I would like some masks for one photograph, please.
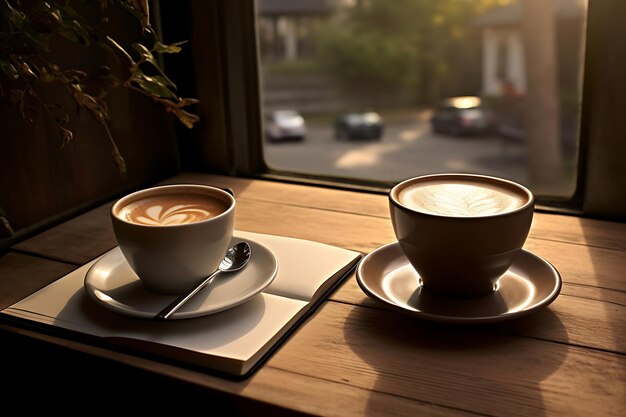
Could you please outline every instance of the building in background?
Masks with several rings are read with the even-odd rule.
[[[265,61],[292,61],[309,57],[315,53],[315,41],[316,31],[320,22],[332,16],[346,0],[258,0],[258,24],[261,58]]]
[[[513,4],[494,8],[476,20],[476,24],[482,29],[483,58],[482,81],[482,96],[524,95],[527,87],[523,39],[520,26],[522,13],[521,4],[518,2]],[[587,0],[555,0],[555,16],[557,43],[557,57],[559,81],[561,88],[569,88],[575,91],[579,88],[582,64],[581,45],[584,39]]]

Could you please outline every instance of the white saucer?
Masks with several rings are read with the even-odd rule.
[[[363,258],[356,271],[358,284],[369,297],[395,310],[424,319],[449,323],[471,324],[492,323],[520,317],[532,313],[554,301],[560,292],[562,282],[558,271],[547,261],[529,251],[523,250],[506,273],[499,279],[495,292],[482,297],[467,299],[446,297],[432,292],[421,286],[419,276],[402,251],[398,243],[394,242],[378,248]]]
[[[173,295],[160,295],[143,288],[137,276],[132,270],[123,256],[120,249],[116,247],[96,261],[85,275],[84,287],[88,295],[99,304],[106,308],[125,315],[142,318],[152,318],[177,297]],[[174,319],[182,319],[198,317],[219,312],[244,303],[262,291],[271,284],[278,272],[278,263],[271,251],[261,244],[250,239],[246,239],[250,246],[252,256],[247,266],[240,271],[219,275],[211,286],[202,290],[170,317]],[[243,240],[235,234],[232,245]]]

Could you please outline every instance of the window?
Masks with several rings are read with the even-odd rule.
[[[200,113],[206,121],[192,132],[183,131],[179,136],[193,134],[194,140],[181,139],[183,169],[207,170],[229,174],[307,183],[385,193],[395,177],[372,176],[376,162],[391,161],[395,176],[406,175],[398,172],[401,161],[410,160],[413,176],[436,156],[425,149],[412,153],[386,147],[388,122],[404,115],[375,109],[333,106],[339,101],[326,102],[327,114],[312,115],[308,106],[315,97],[338,93],[319,87],[307,89],[310,94],[296,94],[300,104],[296,109],[303,117],[308,131],[305,140],[268,143],[265,133],[269,97],[277,100],[291,95],[276,92],[268,97],[268,70],[302,76],[317,66],[312,57],[321,55],[323,47],[313,39],[329,31],[316,14],[306,17],[306,29],[299,29],[295,54],[300,60],[283,62],[277,59],[285,46],[276,46],[268,57],[268,44],[277,36],[265,34],[263,27],[273,27],[269,5],[305,4],[301,1],[275,2],[229,0],[212,2],[191,2],[185,19],[167,20],[191,32],[167,38],[191,39],[192,61],[181,70],[189,71],[184,79],[195,80],[193,94],[200,99]],[[561,114],[542,126],[546,130],[538,137],[550,137],[561,153],[571,155],[562,168],[566,182],[556,191],[537,195],[543,209],[596,217],[626,219],[626,170],[622,161],[626,151],[626,126],[623,122],[626,63],[626,39],[623,22],[626,18],[626,3],[621,0],[587,0],[582,3],[584,15],[566,33],[576,30],[580,35],[557,54],[560,70],[566,68],[564,54],[576,63],[577,70],[557,79],[574,87],[552,94],[551,106]],[[522,59],[519,37],[502,34],[492,48],[480,28],[486,17],[475,16],[470,27],[475,36],[454,33],[469,44],[460,52],[443,54],[459,63],[452,68],[462,72],[463,78],[446,71],[444,82],[422,82],[418,90],[429,94],[428,109],[446,105],[444,98],[459,94],[480,98],[488,114],[495,109],[500,121],[497,132],[485,140],[479,136],[457,137],[448,133],[439,134],[441,141],[423,140],[421,144],[446,145],[454,158],[443,170],[466,170],[470,161],[484,162],[483,171],[519,180],[510,173],[521,161],[541,162],[541,158],[529,158],[523,144],[529,142],[518,138],[525,128],[525,117],[519,117],[523,109],[513,105],[501,108],[483,92],[506,92],[513,103],[521,92],[529,95],[529,70],[514,63]],[[289,166],[291,153],[309,146],[318,125],[323,122],[327,133],[334,129],[344,108],[350,108],[347,113],[374,110],[380,113],[384,135],[381,140],[348,140],[328,134],[319,144],[327,146],[323,156],[342,162],[331,168],[342,168],[342,172],[320,169],[321,163],[309,168],[300,163]],[[422,4],[485,4],[492,7],[478,10],[484,16],[497,5],[521,5],[513,2],[472,0],[422,1],[381,2],[381,3]],[[416,142],[432,128],[427,117],[418,129],[402,131],[397,144]],[[494,59],[490,71],[482,71],[483,51],[489,48],[505,58]],[[491,154],[480,158],[473,155],[480,141],[492,143]],[[505,171],[492,171],[495,155],[506,157]],[[182,9],[164,2],[160,5],[168,16]],[[327,0],[315,2],[321,8],[344,3]],[[360,90],[366,96],[375,90],[376,85],[365,84]],[[445,14],[431,15],[430,22],[446,22]],[[378,0],[361,0],[353,5],[379,4]],[[393,100],[407,100],[400,88]],[[550,2],[541,0],[522,0],[542,6]],[[560,129],[561,134],[548,133],[561,127],[560,119],[569,129]],[[350,167],[361,167],[361,177],[349,171]],[[555,12],[564,5],[563,0],[554,0]],[[390,55],[378,63],[389,63],[394,56]],[[552,176],[553,168],[545,167],[544,172]],[[357,51],[368,52],[365,42]],[[417,25],[419,21],[402,12]],[[555,43],[562,34],[554,32]],[[407,80],[418,86],[419,79]],[[551,154],[540,150],[539,157]],[[569,146],[565,146],[564,138],[570,138]],[[395,42],[403,49],[407,43]],[[564,113],[571,116],[565,124]],[[405,72],[399,71],[393,76],[402,76]],[[507,71],[507,79],[498,76]],[[301,79],[301,87],[310,86]]]
[[[587,19],[587,0],[522,1],[516,0],[450,0],[432,1],[410,0],[389,2],[384,0],[289,1],[257,0],[262,112],[268,114],[285,109],[299,112],[307,123],[306,137],[297,141],[276,141],[265,126],[262,156],[271,170],[314,176],[335,177],[342,180],[390,184],[417,174],[458,171],[500,176],[529,185],[536,194],[570,199],[576,189],[585,32]],[[367,112],[375,112],[377,120],[368,120]]]

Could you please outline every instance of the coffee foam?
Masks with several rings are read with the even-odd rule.
[[[131,223],[153,226],[169,226],[186,224],[203,221],[216,216],[226,211],[227,207],[226,203],[214,198],[197,194],[172,193],[149,197],[132,202],[121,208],[118,213],[119,217]]]
[[[528,200],[527,196],[508,187],[501,187],[484,182],[445,180],[430,180],[409,185],[400,191],[397,198],[401,205],[414,210],[430,214],[454,217],[477,217],[493,215],[512,211],[523,206]]]

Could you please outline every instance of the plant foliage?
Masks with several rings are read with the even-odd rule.
[[[179,53],[184,42],[169,44],[162,43],[150,23],[150,13],[148,0],[46,0],[0,0],[0,101],[15,108],[25,121],[33,121],[38,114],[43,112],[53,119],[60,135],[62,147],[74,138],[71,122],[72,109],[65,108],[58,103],[49,103],[41,92],[45,86],[54,85],[60,86],[73,100],[76,114],[84,110],[103,127],[111,143],[113,158],[120,173],[125,174],[126,164],[115,143],[108,125],[110,118],[106,100],[108,92],[115,88],[125,88],[144,95],[161,104],[167,112],[172,113],[189,129],[199,120],[198,116],[188,111],[188,107],[197,103],[196,99],[179,97],[176,92],[176,85],[166,76],[159,63],[159,55]],[[53,49],[59,45],[66,51],[69,47],[77,54],[85,53],[90,48],[100,48],[115,57],[123,71],[116,73],[107,65],[97,65],[91,68],[80,68],[62,67]],[[110,14],[119,7],[131,13],[139,23],[141,42],[132,42],[129,46],[115,39],[109,25]]]
[[[513,0],[370,0],[356,2],[353,7],[346,8],[343,13],[327,21],[318,36],[318,53],[321,64],[345,86],[354,90],[393,95],[398,91],[412,91],[415,95],[415,101],[420,104],[432,104],[440,97],[460,89],[465,91],[471,80],[470,71],[480,68],[480,41],[479,32],[473,24],[475,18],[495,6],[510,4]]]

